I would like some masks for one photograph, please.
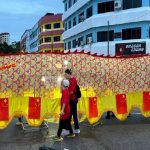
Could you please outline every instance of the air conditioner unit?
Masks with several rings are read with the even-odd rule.
[[[87,39],[87,43],[90,44],[92,43],[92,37],[88,37]]]
[[[122,0],[115,0],[114,4],[114,8],[117,9],[121,9],[122,7]]]

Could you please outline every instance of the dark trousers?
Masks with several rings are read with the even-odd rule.
[[[78,117],[77,114],[77,105],[78,101],[74,101],[70,100],[70,105],[71,113],[70,120],[72,120],[72,115],[73,117],[75,129],[79,129]]]
[[[58,137],[60,137],[63,129],[69,130],[70,134],[73,134],[73,132],[71,124],[70,118],[69,118],[65,120],[60,120],[59,122],[59,126],[57,134]]]
[[[22,117],[19,117],[18,120],[20,122],[22,122]]]

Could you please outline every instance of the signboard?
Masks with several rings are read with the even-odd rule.
[[[133,43],[122,43],[116,44],[116,56],[127,55],[143,54],[147,53],[146,52],[146,42],[135,42]]]

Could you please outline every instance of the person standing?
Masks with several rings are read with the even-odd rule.
[[[65,72],[65,78],[69,80],[70,85],[69,86],[69,93],[70,105],[71,113],[70,120],[72,120],[72,116],[73,116],[74,124],[74,129],[75,127],[74,133],[79,134],[80,132],[79,124],[78,119],[77,110],[78,98],[76,98],[76,90],[77,82],[76,78],[72,75],[72,70],[70,69],[66,69]]]
[[[70,111],[69,96],[69,91],[68,89],[69,85],[69,81],[65,79],[62,81],[61,88],[62,93],[61,102],[61,110],[60,114],[59,127],[57,132],[57,136],[54,137],[54,140],[57,141],[61,141],[64,139],[61,136],[62,130],[64,129],[69,130],[70,134],[67,135],[67,137],[75,137],[75,133],[74,135],[72,127],[71,125],[70,116]]]

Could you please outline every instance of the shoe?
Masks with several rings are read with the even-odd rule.
[[[75,137],[75,134],[69,134],[65,137],[71,138]]]
[[[45,122],[43,121],[40,126],[42,129],[42,127],[46,127]]]
[[[131,117],[131,114],[129,114],[128,117]]]
[[[80,129],[75,129],[74,132],[75,134],[79,134],[80,133]]]
[[[63,129],[61,135],[65,136],[69,134],[70,133],[69,130]]]
[[[113,112],[112,111],[111,117],[114,118],[115,116]]]
[[[51,148],[44,145],[45,146],[39,147],[39,150],[55,150]]]
[[[106,116],[105,119],[110,119],[110,116]]]
[[[54,137],[53,138],[54,141],[58,141],[58,142],[63,140],[63,138],[61,137],[56,136]]]
[[[23,124],[22,122],[17,122],[16,125],[19,126]]]

